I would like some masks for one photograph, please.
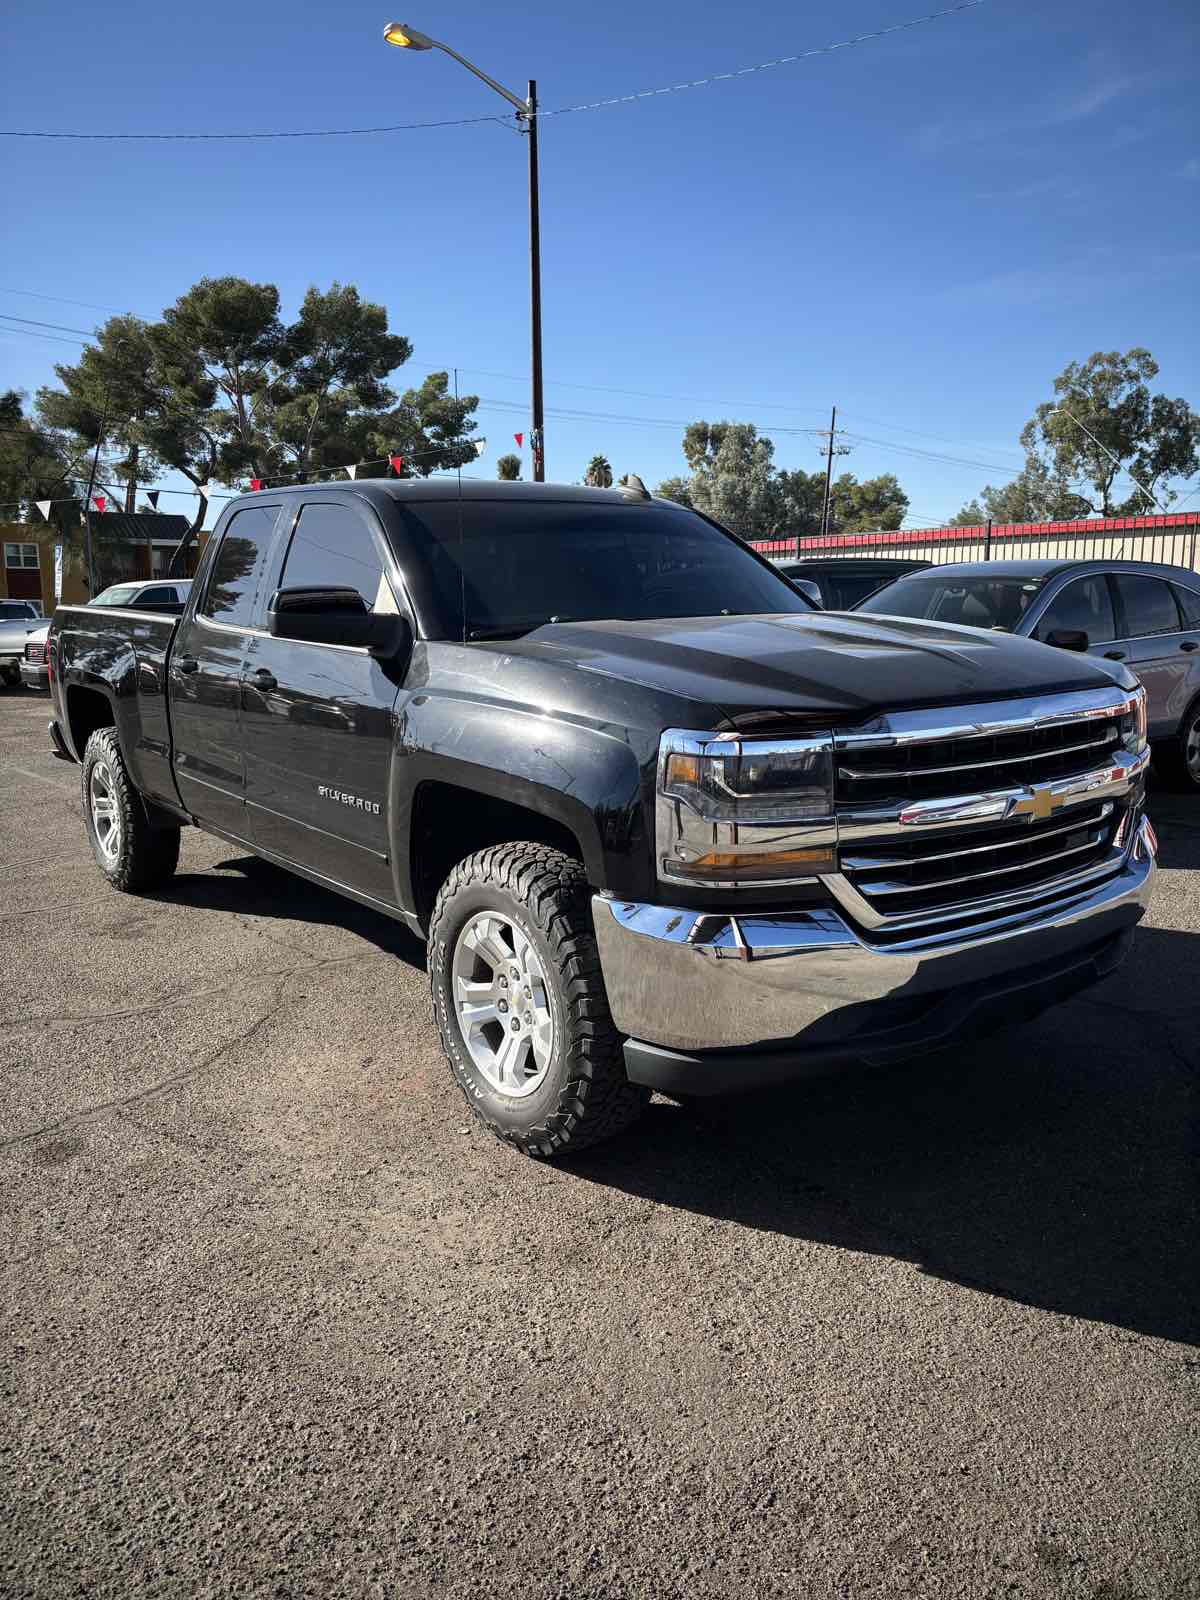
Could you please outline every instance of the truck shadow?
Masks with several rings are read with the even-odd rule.
[[[1143,927],[1127,964],[1102,985],[1030,1023],[906,1066],[858,1071],[752,1097],[682,1103],[655,1100],[634,1136],[578,1157],[568,1167],[578,1178],[708,1217],[848,1250],[910,1261],[922,1272],[1021,1303],[1173,1340],[1200,1341],[1196,1264],[1200,1261],[1200,933]],[[1200,807],[1187,798],[1154,797],[1164,870],[1200,868]]]
[[[209,873],[177,873],[157,898],[213,910],[341,928],[351,932],[420,971],[425,971],[425,947],[403,924],[335,892],[328,890],[255,856],[237,856],[222,861]]]

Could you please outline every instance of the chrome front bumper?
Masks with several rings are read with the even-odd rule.
[[[843,1059],[880,1059],[942,1040],[947,1006],[962,1011],[961,996],[977,996],[981,1003],[1077,975],[1076,989],[1115,965],[1148,904],[1155,868],[1154,832],[1143,817],[1113,874],[1032,906],[1005,910],[978,926],[874,945],[834,906],[790,913],[738,915],[700,913],[597,896],[592,900],[595,928],[609,1001],[616,1026],[639,1046],[658,1047],[660,1052],[789,1051]]]
[[[28,687],[44,690],[49,690],[49,672],[45,662],[30,662],[23,659],[20,663],[20,675],[22,683]]]

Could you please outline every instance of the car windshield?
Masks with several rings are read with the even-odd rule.
[[[727,614],[811,613],[813,607],[793,587],[731,537],[689,511],[659,501],[614,505],[526,500],[464,503],[461,532],[456,502],[407,503],[402,510],[404,525],[424,548],[440,610],[467,639],[514,637],[551,621],[644,620]]]
[[[98,606],[129,606],[145,586],[140,583],[114,585],[106,588],[89,603]]]
[[[901,578],[869,596],[855,609],[860,612],[908,617],[1013,632],[1046,580],[1037,574],[985,575],[934,571]]]
[[[25,620],[33,620],[35,616],[33,609],[29,606],[22,603],[0,603],[0,621]]]

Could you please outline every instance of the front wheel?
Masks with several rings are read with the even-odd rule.
[[[649,1095],[626,1078],[621,1043],[609,1012],[592,925],[589,890],[582,867],[558,850],[530,842],[488,847],[459,864],[441,890],[430,922],[429,965],[434,1011],[445,1054],[474,1114],[492,1133],[530,1155],[548,1157],[584,1148],[623,1130],[637,1118]]]
[[[95,731],[87,741],[82,766],[82,797],[87,834],[97,863],[108,882],[124,892],[137,893],[160,887],[176,870],[180,847],[179,828],[152,828],[126,769],[115,730],[110,727]]]

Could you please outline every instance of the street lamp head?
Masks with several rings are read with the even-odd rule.
[[[396,47],[418,50],[428,50],[433,48],[435,42],[429,37],[404,22],[390,22],[384,27],[384,41]]]

